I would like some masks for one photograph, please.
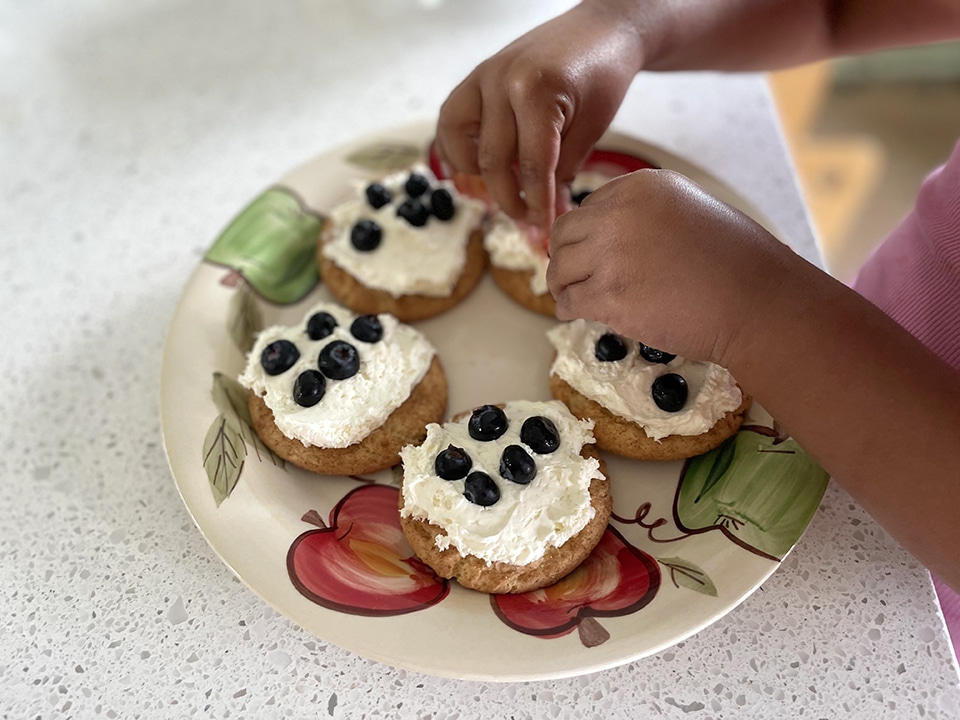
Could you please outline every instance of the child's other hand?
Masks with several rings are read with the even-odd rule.
[[[733,356],[750,337],[750,325],[763,329],[763,317],[770,319],[779,298],[796,296],[779,292],[788,281],[796,282],[798,264],[804,262],[751,219],[711,196],[683,176],[671,171],[643,170],[612,180],[588,196],[581,206],[558,218],[552,229],[547,277],[550,290],[557,300],[557,316],[561,319],[585,318],[606,323],[617,332],[667,352],[730,366]]]
[[[547,230],[563,205],[566,187],[593,146],[613,118],[639,66],[640,49],[637,33],[602,9],[581,5],[528,33],[477,67],[451,94],[440,111],[436,142],[441,158],[456,171],[481,175],[496,203],[511,216]]]

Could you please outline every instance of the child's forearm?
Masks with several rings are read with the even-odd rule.
[[[582,6],[614,23],[628,23],[640,36],[644,51],[638,70],[770,70],[843,55],[854,54],[892,47],[921,44],[951,39],[960,33],[960,4],[954,0],[921,0],[907,4],[899,0],[841,0],[835,3],[816,0],[583,0]]]
[[[745,320],[738,347],[730,349],[729,366],[738,379],[865,509],[915,556],[956,589],[960,589],[960,451],[960,375],[863,298],[812,267],[802,264],[778,297],[759,304],[757,315]]]

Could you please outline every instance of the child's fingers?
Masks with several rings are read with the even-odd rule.
[[[527,222],[544,230],[548,229],[557,213],[555,204],[556,192],[556,169],[561,150],[561,138],[564,125],[563,110],[547,101],[541,103],[539,98],[527,96],[518,100],[516,111],[517,125],[517,155],[519,176],[527,209]]]
[[[572,199],[570,182],[562,181],[557,179],[555,189],[555,215],[558,217],[570,211],[574,206]]]
[[[551,257],[562,247],[566,245],[579,243],[587,238],[591,229],[588,213],[579,208],[574,208],[569,212],[563,213],[556,218],[550,231],[550,244],[549,248]]]
[[[564,137],[557,160],[555,171],[555,175],[558,185],[564,184],[570,186],[596,142],[598,133],[590,132],[581,125],[571,124]],[[558,209],[558,215],[562,213]]]
[[[451,166],[454,170],[471,174],[479,174],[477,159],[477,139],[480,132],[482,102],[479,87],[469,78],[453,90],[441,108],[438,120],[436,138],[437,150],[442,160]]]
[[[555,314],[558,319],[564,321],[582,318],[589,319],[596,319],[589,313],[584,311],[590,306],[585,300],[594,294],[591,288],[591,279],[587,279],[567,286],[555,296],[556,308]]]
[[[520,194],[520,187],[514,165],[517,154],[517,127],[513,108],[504,99],[490,93],[484,93],[480,131],[477,146],[477,162],[480,173],[492,197],[502,210],[512,217],[523,218],[526,212],[526,206]]]
[[[555,243],[551,234],[550,260],[547,269],[547,282],[549,290],[555,296],[561,293],[566,287],[589,279],[597,271],[597,253],[595,245],[587,241],[584,235],[579,241],[571,241],[568,237],[564,242]]]
[[[572,285],[554,296],[555,302],[555,316],[562,321],[567,321],[576,319],[576,315],[572,311],[573,306],[571,301]]]

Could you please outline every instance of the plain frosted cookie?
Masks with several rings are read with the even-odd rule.
[[[532,230],[515,221],[502,211],[498,211],[490,222],[484,236],[484,246],[490,259],[489,272],[496,285],[509,297],[521,306],[542,315],[555,316],[556,302],[547,289],[546,272],[548,261],[546,239],[538,237]]]
[[[555,317],[556,304],[547,287],[546,273],[549,260],[548,253],[549,238],[540,231],[515,220],[502,211],[498,211],[490,218],[484,237],[484,246],[490,259],[489,271],[494,281],[505,294],[522,306],[539,314]],[[645,160],[617,152],[594,150],[572,182],[570,188],[572,206],[577,206],[592,192],[612,178],[642,168],[655,167]]]
[[[429,425],[425,441],[402,449],[403,485],[400,500],[400,524],[414,552],[441,577],[456,579],[462,586],[489,593],[520,593],[551,585],[573,571],[600,541],[610,517],[612,502],[602,463],[593,446],[592,423],[576,418],[559,402],[516,401],[502,405],[485,405],[442,425]]]
[[[401,447],[424,438],[427,424],[441,420],[445,412],[448,392],[446,376],[433,347],[419,331],[387,314],[358,315],[334,303],[321,303],[313,307],[298,326],[272,326],[259,334],[238,382],[250,390],[248,403],[255,432],[276,454],[295,465],[321,474],[344,475],[369,473],[398,464]]]
[[[549,237],[525,224],[515,220],[502,211],[497,211],[490,220],[484,236],[484,246],[490,259],[489,271],[494,281],[505,294],[522,306],[537,313],[551,317],[555,316],[556,304],[547,287],[546,273],[549,260],[548,253]],[[577,205],[610,177],[593,172],[580,172],[571,185],[571,202]]]
[[[619,455],[642,460],[674,460],[701,454],[716,447],[739,430],[751,402],[727,370],[712,363],[690,361],[617,335],[601,323],[577,320],[559,325],[547,333],[556,351],[550,378],[551,393],[579,417],[592,419],[598,446]]]
[[[486,268],[482,224],[486,209],[484,203],[460,194],[449,180],[439,181],[425,165],[418,164],[407,170],[392,174],[377,181],[357,183],[344,201],[333,209],[318,246],[318,260],[321,276],[332,294],[343,304],[359,313],[390,313],[404,322],[436,316],[458,304],[476,287]]]

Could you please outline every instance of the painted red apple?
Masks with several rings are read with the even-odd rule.
[[[321,527],[303,533],[293,541],[287,555],[287,567],[291,580],[300,593],[319,605],[345,613],[368,616],[393,616],[428,608],[442,600],[449,592],[449,582],[439,577],[416,557],[403,536],[398,519],[398,490],[394,487],[373,484],[356,488],[343,497],[330,513],[328,526],[315,512],[307,513],[303,519]]]
[[[643,169],[656,169],[660,167],[646,159],[624,152],[595,148],[586,159],[580,171],[596,172],[611,178],[616,177]]]
[[[491,595],[491,604],[496,615],[507,625],[523,633],[544,638],[554,638],[566,635],[577,629],[584,645],[588,647],[599,645],[609,638],[609,634],[595,618],[629,615],[645,607],[655,596],[660,586],[661,576],[658,564],[653,558],[631,544],[614,527],[608,527],[600,542],[588,558],[572,573],[552,586],[519,595]]]

